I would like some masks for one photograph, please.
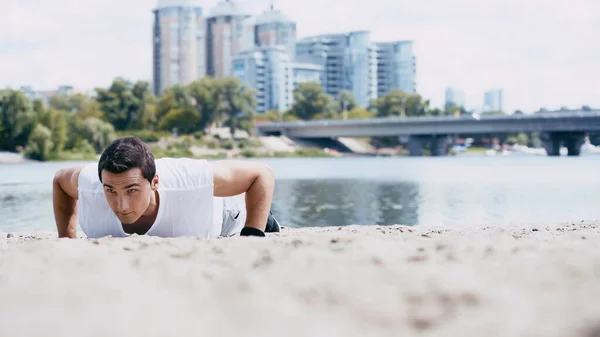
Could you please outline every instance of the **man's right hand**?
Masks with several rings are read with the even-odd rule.
[[[53,206],[55,219],[59,238],[76,238],[77,218],[78,178],[82,167],[61,168],[55,175],[53,181]]]

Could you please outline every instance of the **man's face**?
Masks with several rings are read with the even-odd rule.
[[[110,173],[104,170],[101,173],[105,196],[111,208],[118,218],[124,224],[131,224],[137,221],[144,213],[148,208],[158,185],[158,178],[155,176],[152,183],[145,179],[140,168],[133,168],[119,174]]]

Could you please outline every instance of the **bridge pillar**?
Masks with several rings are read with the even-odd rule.
[[[411,135],[408,139],[407,147],[409,152],[409,156],[422,156],[424,148],[429,145],[431,156],[444,156],[448,154],[451,145],[453,141],[451,137],[444,135],[437,135],[433,136],[423,135]]]
[[[411,135],[408,140],[408,151],[410,156],[422,156],[423,154],[424,141],[426,137],[425,136]]]
[[[432,156],[444,156],[448,154],[450,146],[452,145],[453,141],[451,137],[437,135],[439,136],[433,136],[431,139],[431,146],[430,150]]]
[[[547,132],[541,134],[541,138],[543,145],[547,152],[548,156],[560,156],[560,148],[562,144],[567,148],[568,156],[579,156],[581,151],[581,147],[585,140],[585,132]]]
[[[560,156],[560,147],[561,143],[558,137],[548,137],[548,139],[542,139],[543,147],[544,147],[546,151],[548,156]]]
[[[585,133],[583,132],[570,132],[566,137],[565,141],[565,145],[568,151],[568,156],[579,156],[581,152],[581,148],[585,141]]]

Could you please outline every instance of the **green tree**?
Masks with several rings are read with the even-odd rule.
[[[86,119],[91,117],[99,119],[104,120],[105,118],[104,114],[98,101],[94,99],[88,99],[81,103],[81,104],[74,116],[82,121]]]
[[[170,111],[178,109],[188,108],[192,107],[192,100],[185,88],[179,85],[175,85],[166,89],[160,97],[158,105],[156,107],[156,118],[159,122],[159,125],[162,125],[161,121]]]
[[[35,99],[33,102],[33,110],[36,116],[40,116],[40,115],[44,114],[45,110],[46,110],[44,106],[43,107],[43,102],[39,99]]]
[[[52,150],[54,152],[59,152],[63,151],[68,140],[68,121],[69,117],[68,112],[54,109],[53,107],[48,109],[44,109],[41,114],[37,116],[37,122],[42,125],[46,127],[51,131],[53,147]]]
[[[302,120],[310,120],[316,118],[314,116],[326,114],[332,107],[332,98],[324,92],[322,87],[320,84],[313,82],[306,82],[304,83],[299,83],[297,89],[293,91],[294,102],[290,111],[293,115]]]
[[[446,112],[436,107],[436,108],[429,110],[428,115],[433,116],[443,116],[447,114]]]
[[[398,89],[393,89],[384,96],[377,99],[376,104],[377,116],[382,117],[401,116],[399,117],[420,116],[426,116],[430,114],[429,105],[429,100],[423,100],[421,96],[417,94],[408,94]]]
[[[144,127],[144,129],[151,130],[155,130],[158,126],[157,109],[158,105],[155,103],[146,106],[146,112],[145,110],[144,116],[141,122]]]
[[[152,122],[152,119],[146,116],[153,108],[156,103],[156,97],[152,94],[149,83],[145,81],[138,81],[133,85],[132,92],[134,97],[137,105],[137,113],[135,117],[135,121],[131,127],[135,129],[151,128],[155,125],[148,124]]]
[[[459,115],[464,115],[469,114],[463,106],[457,106],[456,104],[452,103],[446,103],[444,107],[444,113],[447,115],[454,115],[458,112]]]
[[[220,81],[219,110],[221,115],[225,120],[225,124],[230,130],[232,137],[236,129],[242,129],[251,132],[251,123],[254,111],[256,107],[255,99],[253,90],[249,87],[243,84],[236,77],[225,77]]]
[[[405,104],[406,110],[406,116],[427,116],[429,112],[429,108],[430,102],[429,100],[424,100],[420,95],[416,94],[409,94],[406,98]]]
[[[28,143],[29,136],[35,125],[35,115],[30,101],[22,92],[10,89],[5,90],[0,90],[0,119],[3,130],[0,134],[0,149],[11,151],[15,151],[20,146],[24,146]]]
[[[104,114],[106,120],[110,122],[117,130],[123,130],[138,129],[142,127],[142,123],[147,106],[152,103],[153,97],[150,91],[148,82],[140,81],[133,84],[122,78],[116,78],[108,89],[104,89],[100,88],[96,89],[97,95],[96,100],[100,103],[100,107]]]
[[[111,124],[96,118],[90,117],[92,118],[88,118],[78,125],[78,131],[77,129],[78,136],[76,139],[75,144],[81,140],[85,140],[94,147],[95,153],[101,153],[107,145],[115,139],[116,139],[115,129]]]
[[[197,129],[196,125],[200,117],[200,112],[192,107],[185,107],[183,108],[178,108],[170,110],[161,120],[159,124],[159,128],[167,130],[171,130],[176,128],[179,133],[188,134],[196,131]]]
[[[72,95],[61,94],[52,96],[49,101],[49,107],[57,110],[61,110],[71,112],[75,112],[79,110],[82,106],[88,99],[86,96],[80,93]]]
[[[377,99],[369,99],[369,101],[368,105],[366,109],[371,112],[377,115]]]
[[[526,146],[529,146],[530,144],[530,137],[525,133],[519,133],[517,136],[516,140],[518,144]]]
[[[96,153],[96,149],[95,151],[94,146],[91,145],[88,140],[79,138],[76,142],[72,150],[72,152],[86,155],[95,155]]]
[[[377,116],[381,117],[402,116],[403,117],[407,115],[405,110],[407,94],[402,91],[398,90],[392,90],[383,96],[378,98],[375,104],[376,104]]]
[[[206,76],[199,80],[191,83],[187,86],[187,91],[193,105],[199,113],[199,118],[197,122],[197,128],[203,130],[215,122],[220,118],[219,101],[221,90],[221,83],[213,78]]]
[[[352,110],[348,111],[347,114],[348,119],[366,119],[373,118],[375,117],[375,113],[357,106],[355,106]]]
[[[339,111],[343,112],[353,110],[356,106],[357,105],[354,97],[351,91],[343,90],[339,92]]]
[[[26,147],[25,152],[26,156],[31,159],[44,161],[48,159],[53,147],[52,138],[52,134],[50,130],[46,127],[38,123],[29,136],[28,143]]]
[[[274,122],[281,121],[286,113],[281,113],[276,110],[270,110],[264,113],[254,115],[254,121],[263,121]]]

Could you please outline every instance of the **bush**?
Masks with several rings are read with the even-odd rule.
[[[93,117],[89,117],[77,126],[77,135],[81,138],[86,139],[94,148],[96,153],[102,152],[106,146],[107,146],[117,137],[113,125]]]
[[[244,157],[249,158],[253,158],[258,156],[258,154],[254,151],[250,149],[246,149],[240,154]]]
[[[215,149],[219,146],[218,145],[217,141],[213,139],[210,139],[205,142],[206,146],[210,149]]]
[[[299,149],[294,152],[294,156],[299,157],[328,157],[332,156],[321,149],[311,148],[302,148],[300,149]]]
[[[70,151],[65,151],[58,153],[54,153],[50,155],[49,160],[56,161],[86,161],[95,160],[98,156],[94,154],[73,152],[74,151],[68,150]]]
[[[243,139],[238,142],[238,148],[241,149],[246,149],[248,146],[247,141]]]
[[[253,137],[251,137],[246,140],[245,141],[248,146],[253,147],[261,147],[262,145],[258,139],[259,138]]]
[[[224,141],[221,145],[221,147],[228,150],[232,150],[234,146],[233,142],[229,140]]]
[[[204,132],[202,131],[197,131],[193,133],[194,138],[198,139],[196,140],[201,140],[204,136]]]
[[[189,148],[191,145],[192,147],[193,138],[192,136],[186,135],[181,137],[181,141],[180,146],[182,147]]]
[[[50,129],[38,123],[29,136],[28,143],[26,147],[25,154],[30,159],[43,161],[48,160],[51,153],[53,147],[52,136]]]
[[[179,134],[188,134],[196,131],[199,128],[196,126],[196,122],[200,117],[200,112],[194,108],[188,107],[182,108],[169,110],[167,114],[163,116],[159,123],[159,128],[165,130],[170,130],[177,129]]]
[[[271,157],[280,158],[296,158],[298,157],[303,158],[326,157],[331,157],[332,155],[325,152],[321,149],[315,148],[302,148],[292,152],[278,152],[272,153]]]
[[[120,131],[117,133],[118,137],[134,136],[139,138],[145,142],[158,142],[161,138],[170,136],[170,132],[161,132],[149,130],[128,130],[126,131]]]
[[[94,148],[87,140],[83,139],[77,139],[75,144],[73,148],[69,150],[63,151],[57,153],[53,153],[49,156],[48,160],[57,161],[72,161],[95,160],[97,157],[97,155]]]
[[[183,147],[173,146],[169,146],[166,150],[161,147],[152,147],[152,151],[155,158],[169,157],[174,158],[190,158],[194,157],[193,153],[188,149]]]

